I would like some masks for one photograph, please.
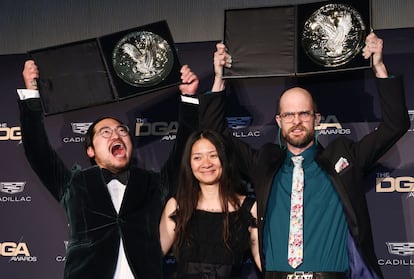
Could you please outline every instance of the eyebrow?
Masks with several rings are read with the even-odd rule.
[[[219,153],[215,150],[210,150],[212,151],[202,152],[194,152],[190,154],[192,155],[198,154],[213,153]]]

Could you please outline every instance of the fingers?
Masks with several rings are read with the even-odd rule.
[[[24,65],[24,68],[22,73],[26,88],[29,89],[37,89],[37,84],[36,79],[40,78],[39,77],[39,71],[37,66],[33,60],[27,60]]]
[[[187,84],[189,84],[197,80],[199,80],[198,79],[197,75],[193,72],[192,72],[191,68],[187,65],[183,65],[180,71],[181,73],[181,79],[182,83]]]
[[[225,67],[230,68],[232,64],[232,59],[231,55],[227,52],[226,46],[222,43],[218,43],[217,45],[216,43],[216,51],[214,54],[214,66],[218,68]]]
[[[181,92],[181,94],[193,95],[197,93],[198,86],[199,82],[198,76],[193,72],[192,71],[188,65],[183,65],[180,70],[181,74],[181,82],[183,82],[179,85],[179,89]]]
[[[375,33],[371,32],[366,38],[365,42],[365,46],[363,49],[362,54],[365,59],[372,57],[372,62],[373,70],[377,78],[384,78],[388,77],[388,73],[385,65],[383,61],[383,41],[381,38],[377,37]]]
[[[383,41],[381,38],[377,37],[375,33],[371,32],[366,38],[365,42],[365,46],[363,49],[362,54],[365,59],[367,59],[373,54],[382,54],[383,46]]]

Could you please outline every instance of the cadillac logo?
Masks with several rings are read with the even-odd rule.
[[[146,31],[141,31],[139,32],[134,32],[126,35],[116,44],[112,54],[112,61],[115,72],[122,80],[131,85],[142,87],[156,85],[167,77],[173,67],[174,61],[172,50],[168,42],[158,35],[154,33]]]
[[[328,4],[316,10],[307,20],[304,25],[302,36],[302,45],[309,58],[315,63],[324,67],[337,67],[346,64],[358,54],[364,45],[366,27],[359,13],[351,6],[344,4]]]

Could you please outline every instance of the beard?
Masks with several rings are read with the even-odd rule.
[[[292,127],[286,132],[287,131],[282,131],[282,136],[285,141],[292,146],[298,148],[302,148],[306,147],[313,141],[315,136],[315,132],[313,129],[309,130],[305,127],[301,125],[297,125],[299,126]],[[300,129],[304,131],[305,131],[305,135],[301,137],[296,137],[290,136],[290,132],[296,129]]]

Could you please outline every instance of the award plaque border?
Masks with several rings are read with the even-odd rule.
[[[364,59],[360,52],[349,61],[343,65],[332,67],[325,67],[318,64],[309,57],[304,50],[301,43],[301,37],[304,23],[314,11],[328,4],[344,4],[352,7],[359,12],[365,24],[366,35],[371,31],[371,0],[346,0],[342,1],[325,1],[306,4],[291,5],[285,6],[236,9],[225,10],[224,41],[232,57],[232,68],[223,70],[224,79],[238,78],[294,76],[362,69],[371,68],[371,59]]]
[[[61,113],[114,102],[163,89],[179,84],[181,79],[180,70],[181,66],[173,39],[166,21],[165,20],[91,39],[28,51],[29,57],[35,61],[39,69],[40,75],[38,82],[41,100],[45,115]],[[112,64],[112,52],[117,42],[130,32],[147,31],[156,34],[166,40],[170,47],[174,61],[168,75],[158,83],[139,87],[131,85],[117,76]]]

